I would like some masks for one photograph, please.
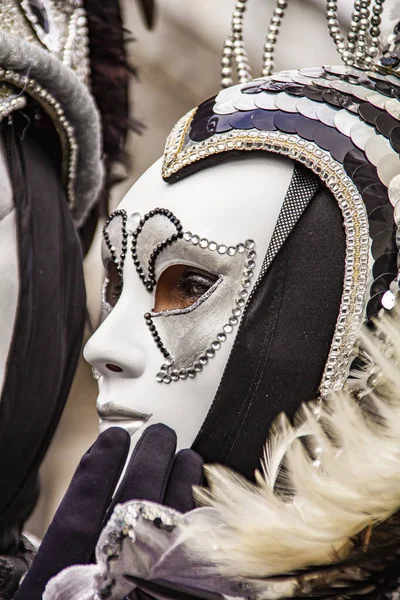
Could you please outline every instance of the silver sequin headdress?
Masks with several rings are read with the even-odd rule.
[[[0,3],[0,120],[6,118],[14,111],[23,109],[32,99],[42,107],[51,119],[59,135],[63,152],[63,176],[73,217],[77,225],[81,225],[98,195],[102,184],[101,141],[99,115],[89,89],[89,78],[90,74],[88,29],[83,0],[5,0]]]
[[[330,31],[345,64],[288,71],[270,74],[273,63],[273,48],[287,1],[278,0],[265,45],[263,76],[252,81],[241,34],[241,25],[246,2],[237,2],[232,24],[232,34],[224,45],[222,66],[222,87],[231,84],[232,61],[235,57],[239,84],[227,87],[182,118],[173,129],[167,141],[164,157],[163,176],[168,182],[178,179],[219,154],[263,150],[280,154],[302,163],[318,175],[332,193],[342,212],[346,236],[345,276],[340,311],[320,390],[322,398],[332,389],[340,389],[347,378],[359,329],[363,321],[369,321],[383,309],[392,309],[399,289],[398,257],[400,240],[397,230],[400,225],[400,78],[397,70],[400,64],[400,26],[396,27],[378,62],[372,62],[379,49],[378,27],[384,0],[376,0],[373,7],[371,0],[356,1],[348,42],[344,40],[335,18],[336,2],[327,1],[327,15]]]

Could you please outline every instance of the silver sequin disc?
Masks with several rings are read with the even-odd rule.
[[[398,227],[400,224],[400,202],[399,202],[395,205],[394,210],[393,216],[396,224]]]
[[[372,136],[376,135],[374,128],[362,122],[358,122],[360,123],[355,124],[351,129],[350,135],[353,142],[356,146],[362,150],[364,150],[367,142]]]
[[[367,142],[365,148],[365,152],[368,159],[375,167],[382,158],[391,152],[391,147],[390,143],[388,139],[381,135],[375,135],[370,138]]]
[[[400,103],[398,100],[394,99],[390,99],[385,101],[385,108],[386,110],[390,115],[396,119],[400,119]]]
[[[331,127],[335,126],[335,115],[337,114],[338,110],[326,104],[320,103],[316,110],[317,119],[321,121],[322,123]]]
[[[397,206],[397,205],[400,200],[400,175],[397,175],[391,180],[388,188],[388,192],[390,201],[393,206]]]
[[[303,97],[298,99],[296,104],[298,112],[304,116],[314,120],[318,119],[317,118],[317,110],[319,103],[311,100],[305,97]]]
[[[385,96],[376,92],[371,91],[371,92],[366,95],[365,99],[372,104],[378,108],[384,108],[387,100],[387,96]]]
[[[262,93],[256,94],[256,97],[254,99],[254,104],[259,108],[266,110],[276,110],[277,106],[276,108],[275,102],[276,96],[277,95],[265,92],[264,92]]]
[[[244,110],[246,111],[255,109],[255,95],[247,94],[240,94],[242,95],[236,97],[233,101],[233,104],[236,110]]]
[[[340,132],[350,138],[350,133],[353,126],[361,122],[358,116],[352,114],[345,110],[339,110],[336,114],[334,121],[334,125]]]
[[[294,113],[298,113],[297,107],[298,97],[290,96],[283,92],[275,95],[275,107],[286,112]]]
[[[385,156],[378,162],[377,167],[378,175],[383,184],[388,187],[391,181],[395,176],[400,174],[400,160],[397,154],[392,153]]]

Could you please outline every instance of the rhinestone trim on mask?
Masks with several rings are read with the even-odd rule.
[[[145,215],[140,221],[138,226],[132,234],[131,254],[137,273],[149,292],[152,292],[156,284],[155,275],[155,263],[157,258],[162,251],[175,241],[182,237],[183,233],[182,232],[183,228],[180,222],[170,210],[162,208],[156,208]],[[157,215],[165,216],[176,227],[176,233],[157,245],[157,246],[150,257],[147,268],[148,272],[148,277],[146,278],[143,268],[138,259],[137,252],[137,240],[141,232],[143,227],[147,221]]]
[[[110,252],[112,260],[116,267],[118,274],[122,281],[123,273],[123,268],[126,256],[127,250],[127,244],[128,234],[126,230],[126,225],[128,216],[124,209],[120,209],[113,212],[107,220],[103,228],[102,233],[107,247]],[[111,243],[107,229],[108,226],[113,219],[120,216],[122,219],[122,233],[121,252],[118,258],[116,254],[116,249]]]
[[[331,346],[320,386],[320,395],[325,398],[330,391],[340,389],[345,383],[352,357],[356,351],[355,346],[364,311],[364,295],[366,290],[370,247],[368,218],[365,206],[356,187],[346,173],[340,163],[332,158],[329,152],[323,150],[313,142],[307,141],[294,134],[286,134],[275,131],[235,130],[213,136],[202,142],[194,144],[186,140],[186,134],[195,111],[190,112],[175,125],[167,141],[162,172],[163,178],[167,179],[185,167],[204,158],[225,152],[238,150],[243,151],[263,150],[286,156],[301,163],[318,175],[333,194],[342,212],[346,236],[346,251],[344,284],[339,313]],[[258,279],[254,287],[260,283]]]
[[[221,348],[222,343],[226,341],[227,337],[239,323],[239,319],[246,304],[254,272],[256,254],[254,241],[250,239],[235,246],[229,246],[208,240],[190,232],[184,232],[183,240],[196,246],[230,256],[246,253],[245,266],[242,275],[241,286],[237,296],[230,317],[210,345],[198,358],[191,367],[178,370],[173,368],[174,364],[174,359],[163,344],[155,326],[152,317],[157,316],[150,313],[145,313],[145,319],[158,346],[167,359],[156,376],[157,382],[169,384],[173,381],[184,380],[188,378],[194,378],[207,364],[209,360],[215,357],[215,352]]]

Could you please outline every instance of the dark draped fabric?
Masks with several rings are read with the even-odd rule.
[[[255,469],[259,467],[264,445],[272,422],[282,410],[291,418],[301,402],[316,399],[338,316],[344,277],[345,237],[341,212],[332,195],[325,187],[321,187],[295,226],[254,295],[242,319],[237,336],[214,401],[193,446],[206,463],[216,462],[228,465],[252,480]],[[269,195],[266,188],[266,202]]]
[[[6,378],[0,404],[0,553],[12,555],[18,551],[20,529],[36,503],[38,469],[51,440],[65,404],[80,352],[85,316],[85,295],[80,244],[70,218],[65,193],[55,166],[28,135],[24,136],[14,119],[14,124],[3,124],[2,132],[4,136],[17,216],[17,231],[19,248],[20,294],[13,337],[8,359]]]

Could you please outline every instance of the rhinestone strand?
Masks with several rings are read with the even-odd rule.
[[[127,214],[125,210],[120,209],[113,212],[107,220],[103,228],[102,232],[106,245],[110,252],[112,260],[116,267],[118,274],[122,281],[123,273],[123,268],[127,252],[127,242],[128,234],[126,230]],[[107,229],[111,221],[117,217],[121,217],[122,225],[122,235],[121,252],[119,258],[116,254],[116,248],[111,243]]]
[[[243,18],[246,8],[247,0],[237,0],[231,22],[231,34],[224,43],[221,61],[221,84],[223,88],[230,87],[233,83],[233,70],[232,66],[234,58],[236,66],[236,73],[239,83],[247,83],[252,77],[247,54],[243,40]]]
[[[149,292],[152,292],[156,284],[155,275],[155,265],[157,257],[161,252],[175,241],[182,237],[182,225],[172,212],[167,209],[161,208],[156,208],[145,215],[140,221],[138,226],[132,235],[131,253],[134,265],[139,276]],[[147,268],[148,276],[146,277],[143,267],[138,259],[137,250],[137,241],[145,223],[156,215],[166,216],[176,228],[176,233],[157,245],[150,257]]]
[[[327,0],[326,7],[326,16],[329,32],[344,63],[348,65],[355,65],[362,68],[370,68],[379,51],[380,43],[380,32],[381,16],[385,0],[375,0],[373,7],[372,0],[354,0],[353,9],[347,40],[346,42],[340,30],[339,22],[337,16],[337,2],[334,0]]]
[[[267,76],[271,75],[274,69],[274,51],[278,36],[280,31],[280,27],[288,4],[288,0],[278,0],[271,19],[265,42],[263,52],[262,75]]]

